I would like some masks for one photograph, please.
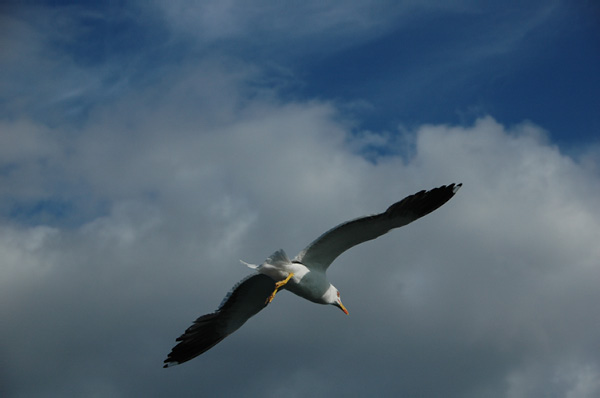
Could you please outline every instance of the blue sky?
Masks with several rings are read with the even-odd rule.
[[[600,391],[598,300],[600,220],[596,207],[600,200],[600,99],[599,7],[592,1],[418,1],[247,2],[235,1],[113,1],[101,2],[5,2],[0,8],[0,313],[0,395],[9,397],[94,396],[219,396],[337,396],[350,393],[373,396],[520,397],[543,396],[596,397]],[[453,200],[426,218],[342,255],[329,269],[329,278],[339,289],[351,316],[284,293],[236,333],[194,361],[169,370],[160,367],[176,338],[198,316],[214,310],[229,288],[249,273],[237,260],[259,263],[280,247],[292,257],[320,233],[347,219],[380,211],[408,194],[456,181],[465,184]]]
[[[280,95],[307,100],[315,98],[338,102],[362,129],[395,131],[398,125],[412,126],[425,123],[464,123],[489,113],[509,124],[530,120],[547,130],[552,139],[566,148],[597,141],[594,133],[600,126],[596,93],[600,84],[596,70],[600,60],[597,49],[600,37],[595,21],[599,11],[592,2],[529,1],[499,4],[495,2],[458,2],[453,6],[441,6],[435,2],[424,5],[384,3],[351,5],[347,14],[333,11],[338,5],[334,2],[322,7],[313,4],[277,6],[267,2],[220,14],[204,29],[193,30],[195,14],[204,12],[203,7],[192,7],[188,17],[179,15],[187,5],[175,1],[173,15],[142,3],[136,4],[114,1],[88,5],[84,2],[42,2],[30,7],[4,6],[20,18],[41,19],[50,14],[69,25],[75,37],[51,31],[44,45],[69,56],[76,67],[90,79],[95,79],[94,93],[67,96],[58,105],[77,107],[73,114],[79,116],[99,101],[124,89],[139,89],[159,78],[166,68],[219,55],[241,63],[255,65],[260,71],[259,85],[277,89]],[[319,13],[318,18],[334,17],[310,30],[311,13]],[[298,13],[298,27],[283,28]],[[366,12],[358,17],[351,12]]]

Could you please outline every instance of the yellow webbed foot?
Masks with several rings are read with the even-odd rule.
[[[275,283],[275,289],[271,295],[269,296],[265,302],[265,304],[269,304],[274,298],[279,289],[288,283],[289,281],[294,275],[293,273],[289,273],[289,275],[283,280]]]

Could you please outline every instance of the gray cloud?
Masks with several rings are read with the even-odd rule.
[[[544,140],[544,132],[531,123],[507,128],[488,116],[469,126],[422,126],[413,132],[415,147],[411,159],[389,155],[373,163],[362,158],[347,128],[329,103],[286,103],[258,99],[216,116],[201,109],[195,115],[175,106],[190,85],[182,84],[160,99],[146,104],[135,95],[97,114],[72,145],[72,155],[50,151],[64,178],[84,179],[93,199],[109,201],[109,210],[74,228],[4,224],[2,228],[2,316],[10,326],[2,331],[3,370],[9,395],[107,392],[119,396],[141,392],[156,396],[172,390],[187,396],[199,391],[233,393],[248,389],[257,395],[361,392],[388,395],[411,391],[433,396],[524,396],[553,390],[584,397],[598,392],[597,319],[593,314],[597,291],[600,227],[594,206],[599,196],[597,178]],[[220,345],[189,364],[165,371],[159,365],[174,339],[197,315],[213,310],[230,286],[247,273],[236,259],[258,262],[281,246],[292,255],[321,232],[343,220],[382,209],[402,196],[451,181],[463,181],[465,187],[449,204],[421,221],[343,255],[331,269],[330,278],[341,290],[352,316],[347,317],[288,295],[278,296],[275,303]],[[194,80],[193,74],[182,79],[199,83],[194,92],[214,89],[214,79]],[[26,164],[34,150],[15,152],[13,164]],[[16,184],[11,174],[3,176],[5,182]],[[21,121],[4,131],[19,131]],[[226,381],[234,374],[238,383]]]
[[[2,121],[0,137],[0,262],[0,393],[4,396],[152,396],[243,395],[247,396],[404,395],[460,397],[595,396],[600,390],[598,294],[600,221],[596,210],[600,192],[593,151],[581,159],[563,153],[548,140],[546,131],[531,122],[508,126],[488,115],[469,125],[424,125],[395,133],[357,132],[335,103],[282,99],[276,91],[255,85],[262,78],[260,68],[217,57],[170,68],[162,79],[93,107],[84,121],[51,127],[22,111]],[[236,333],[198,359],[172,369],[161,369],[162,361],[177,337],[198,315],[214,310],[230,287],[249,272],[237,259],[258,263],[280,247],[292,256],[318,235],[343,220],[380,211],[403,196],[454,181],[465,185],[450,203],[420,221],[343,254],[330,269],[329,278],[340,289],[351,316],[284,293]],[[47,220],[35,216],[51,201],[67,202],[72,209]],[[20,218],[14,216],[15,204],[32,203]]]

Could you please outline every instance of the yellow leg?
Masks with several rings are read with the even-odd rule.
[[[266,304],[270,303],[274,298],[279,289],[288,283],[290,279],[294,276],[294,273],[289,273],[289,275],[283,280],[275,283],[275,289],[272,294],[268,297],[264,304]]]

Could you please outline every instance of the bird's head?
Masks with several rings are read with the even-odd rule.
[[[326,303],[329,304],[333,305],[341,309],[344,313],[348,315],[349,314],[347,310],[343,304],[342,304],[339,291],[332,285],[330,285],[330,286],[326,293],[324,297]]]

